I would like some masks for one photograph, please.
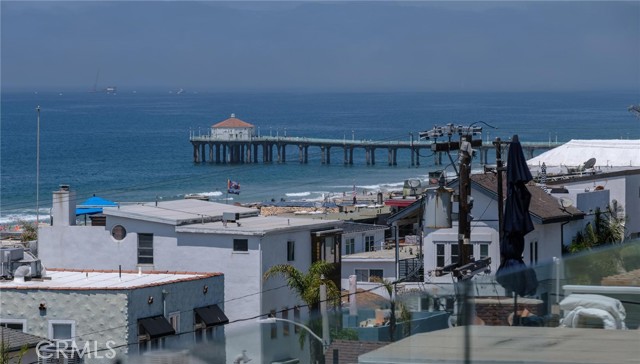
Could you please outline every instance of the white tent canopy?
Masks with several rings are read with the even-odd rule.
[[[595,167],[640,167],[640,140],[624,140],[613,139],[609,140],[572,140],[564,144],[527,161],[528,166],[539,166],[544,163],[548,166],[556,166],[579,167],[592,157],[596,159]]]

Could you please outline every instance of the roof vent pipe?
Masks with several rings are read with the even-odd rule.
[[[25,277],[31,275],[31,269],[30,267],[25,265],[26,266],[21,266],[17,268],[14,272],[14,282],[19,283],[24,283],[25,281]]]

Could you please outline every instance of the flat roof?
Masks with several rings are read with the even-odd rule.
[[[578,140],[574,139],[560,146],[545,152],[534,158],[527,161],[527,165],[534,166],[545,163],[547,167],[554,166],[568,166],[575,167],[582,166],[585,162],[591,158],[596,158],[595,168],[613,166],[628,167],[640,167],[640,140],[609,139],[607,140]]]
[[[327,220],[296,218],[288,218],[277,216],[256,216],[252,217],[241,218],[236,222],[227,222],[226,226],[222,221],[212,222],[201,224],[193,224],[176,227],[176,232],[189,233],[229,234],[234,235],[265,235],[263,234],[283,231],[294,231],[303,229],[320,230],[332,229],[336,226],[341,226],[342,221],[336,220]]]
[[[102,210],[105,215],[168,224],[177,226],[181,225],[222,220],[223,213],[239,213],[240,217],[255,216],[259,215],[259,210],[255,209],[206,201],[195,199],[182,199],[178,200],[140,203],[129,205],[122,205],[118,207],[106,207]]]
[[[566,328],[491,326],[471,326],[471,363],[519,363],[523,364],[558,363],[602,364],[607,363],[640,363],[640,330],[615,330]],[[405,363],[445,363],[452,364],[465,362],[463,348],[465,327],[458,327],[414,335],[384,347],[359,356],[358,364]]]
[[[33,279],[25,282],[7,281],[0,281],[0,289],[33,290],[125,290],[162,285],[172,283],[196,280],[222,275],[222,273],[171,272],[160,272],[158,271],[138,273],[133,271],[122,271],[121,276],[118,270],[75,270],[48,268],[46,277],[51,279]]]

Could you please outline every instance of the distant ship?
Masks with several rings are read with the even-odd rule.
[[[109,86],[104,89],[104,92],[111,94],[115,94],[117,90],[116,86]]]

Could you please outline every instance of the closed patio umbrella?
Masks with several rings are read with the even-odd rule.
[[[526,184],[533,179],[529,170],[517,135],[514,135],[509,147],[506,170],[507,174],[507,196],[505,205],[503,231],[502,238],[500,242],[501,263],[496,274],[496,280],[509,292],[514,292],[514,321],[517,325],[517,296],[533,295],[536,291],[538,284],[534,269],[526,266],[522,259],[524,248],[524,236],[534,229],[529,213],[531,195],[527,189]]]

